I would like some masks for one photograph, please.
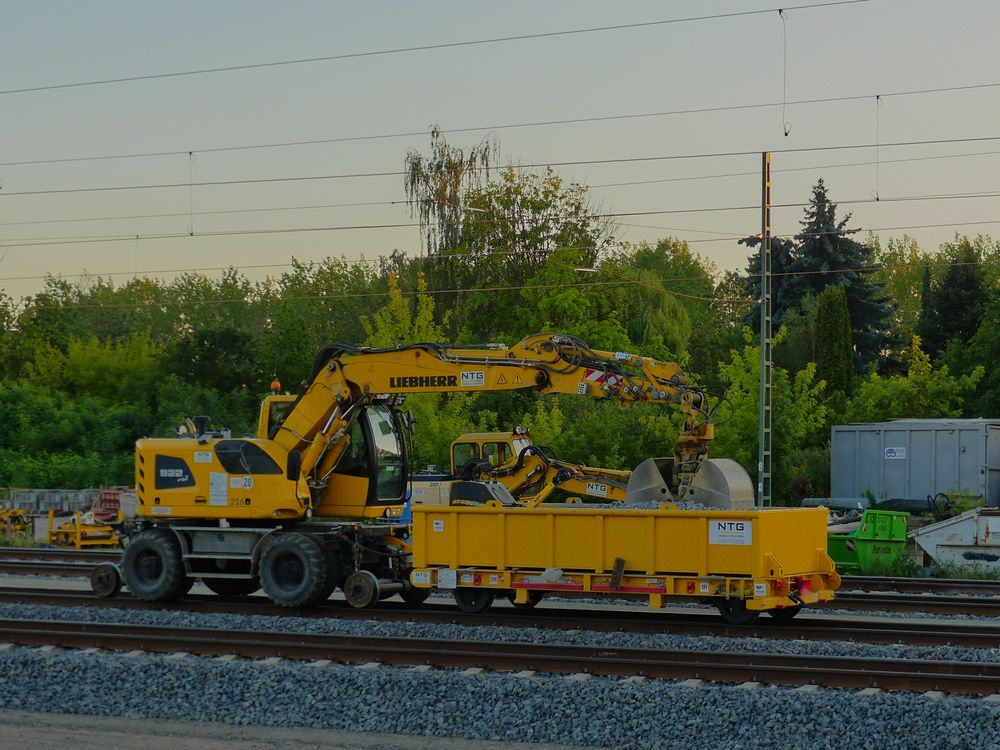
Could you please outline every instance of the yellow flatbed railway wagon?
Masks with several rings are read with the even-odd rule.
[[[826,550],[827,509],[771,509],[747,511],[717,511],[675,510],[669,502],[659,510],[596,509],[537,506],[532,509],[413,506],[413,569],[410,579],[413,587],[452,590],[461,609],[473,612],[489,608],[496,596],[511,596],[515,605],[532,606],[546,594],[601,596],[637,595],[647,597],[651,607],[660,607],[669,599],[699,600],[716,604],[725,620],[737,624],[749,622],[765,611],[781,620],[792,617],[805,605],[832,600],[841,580]]]

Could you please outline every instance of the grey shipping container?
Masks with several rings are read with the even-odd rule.
[[[904,419],[878,423],[841,425],[832,427],[831,480],[831,496],[835,498],[861,498],[870,493],[877,499],[921,499],[941,493],[961,493],[982,497],[989,506],[1000,507],[1000,420],[981,419]]]

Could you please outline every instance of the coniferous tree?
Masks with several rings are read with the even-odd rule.
[[[792,278],[789,274],[795,251],[795,245],[791,240],[776,237],[771,239],[772,309],[772,323],[775,329],[783,323],[786,312],[797,306],[801,299],[801,295],[792,300],[788,293],[788,281]],[[748,259],[746,271],[747,293],[758,303],[749,310],[744,319],[744,323],[755,330],[759,329],[760,317],[761,277],[760,236],[754,236],[740,239],[738,243],[757,250]]]
[[[816,373],[818,379],[826,380],[828,393],[837,392],[848,393],[851,388],[853,376],[853,354],[851,320],[848,309],[846,292],[842,285],[827,287],[818,297],[815,328]]]
[[[821,178],[813,189],[813,194],[801,225],[803,231],[795,237],[798,243],[789,267],[790,276],[784,286],[785,305],[797,304],[808,293],[819,295],[827,286],[840,285],[844,287],[853,333],[855,367],[860,371],[883,358],[889,342],[891,308],[889,299],[881,285],[871,280],[874,269],[871,249],[849,237],[857,230],[847,229],[850,213],[838,221],[836,214],[837,206],[829,200],[824,182]]]

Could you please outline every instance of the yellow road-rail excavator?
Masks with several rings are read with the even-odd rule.
[[[435,467],[429,467],[412,476],[410,485],[412,502],[419,504],[448,505],[461,503],[451,495],[459,480],[498,482],[508,490],[520,506],[532,507],[558,496],[572,501],[584,498],[594,501],[625,502],[630,499],[629,486],[632,471],[594,467],[563,460],[550,448],[533,442],[530,432],[521,426],[511,431],[465,433],[452,442],[450,450],[450,473],[438,473]]]
[[[135,597],[158,602],[182,596],[198,578],[217,594],[239,596],[261,589],[277,604],[295,608],[327,598],[339,585],[351,606],[364,607],[397,593],[411,603],[422,601],[433,587],[455,590],[456,601],[465,609],[481,608],[484,596],[467,596],[470,588],[515,589],[524,571],[466,578],[445,573],[439,582],[422,551],[426,535],[453,528],[447,519],[417,524],[425,509],[418,505],[401,518],[410,480],[404,436],[406,417],[398,410],[405,394],[534,390],[544,394],[575,394],[627,403],[648,402],[681,408],[686,418],[672,456],[658,460],[628,489],[637,498],[665,503],[656,513],[669,515],[675,501],[696,502],[728,512],[754,513],[750,478],[734,461],[707,459],[707,447],[713,436],[706,396],[673,364],[628,353],[595,351],[574,336],[538,333],[509,348],[502,345],[463,346],[426,343],[379,349],[334,344],[320,350],[302,394],[265,400],[258,436],[238,437],[211,428],[208,418],[194,418],[192,430],[174,437],[141,439],[135,444],[137,518],[126,526],[127,546],[121,563],[124,581]],[[521,508],[500,483],[458,480],[448,496],[483,507],[460,508],[473,521],[482,514],[538,514],[544,506]],[[742,611],[799,603],[787,582],[784,589]],[[470,531],[454,542],[453,570],[462,551],[490,544]],[[627,549],[615,561],[619,584],[630,570]],[[701,593],[732,598],[735,588],[716,584]],[[751,548],[752,533],[717,536]],[[705,568],[706,555],[692,550],[689,569]],[[652,544],[661,544],[654,523],[645,539]],[[731,568],[739,563],[729,553],[719,562]],[[414,571],[416,553],[430,569]],[[558,570],[560,561],[553,557],[544,568]],[[522,590],[515,598],[522,604],[530,599]],[[677,593],[695,592],[687,582]],[[788,576],[772,567],[771,576]]]

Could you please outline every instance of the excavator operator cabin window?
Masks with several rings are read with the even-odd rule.
[[[337,473],[355,476],[367,477],[369,473],[368,451],[361,420],[355,420],[349,433],[350,441],[336,468]]]
[[[510,457],[510,452],[507,443],[486,443],[483,447],[483,458],[489,461],[490,465],[495,467],[507,462]]]
[[[458,471],[467,463],[471,460],[479,458],[478,444],[472,443],[458,443],[453,446],[453,463],[454,471]]]
[[[390,500],[400,498],[404,495],[406,477],[404,467],[404,457],[401,436],[392,411],[382,404],[371,404],[366,410],[373,440],[377,465],[376,484],[376,491],[378,500]]]
[[[284,472],[275,461],[260,447],[246,440],[223,440],[216,444],[215,451],[217,458],[227,473],[232,474],[280,474]]]
[[[278,428],[285,417],[291,410],[293,403],[292,401],[271,401],[268,405],[268,437],[273,439],[277,432]]]

